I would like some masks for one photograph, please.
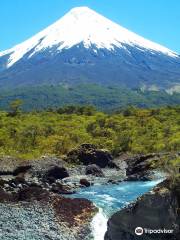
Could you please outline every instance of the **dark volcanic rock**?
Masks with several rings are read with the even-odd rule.
[[[36,160],[31,161],[32,168],[29,170],[29,174],[33,177],[43,178],[44,177],[48,175],[48,172],[52,170],[52,172],[50,172],[49,176],[50,178],[50,175],[56,179],[59,175],[60,177],[60,172],[61,170],[62,175],[65,170],[66,169],[60,169],[60,171],[58,171],[59,169],[56,171],[56,167],[60,168],[64,168],[64,164],[66,164],[60,159],[55,157],[45,156],[38,159],[34,159]],[[52,169],[55,168],[55,170]]]
[[[10,175],[15,176],[19,175],[23,176],[31,167],[31,164],[27,161],[22,161],[22,159],[15,158],[15,157],[8,156],[4,156],[0,158],[0,175],[3,176]]]
[[[97,149],[95,145],[89,144],[82,144],[81,146],[69,152],[67,156],[67,160],[72,163],[77,163],[86,165],[95,164],[103,168],[107,166],[112,160],[113,159],[111,154],[106,150],[101,149]]]
[[[11,240],[19,239],[17,240],[30,239],[45,240],[49,239],[64,240],[74,240],[91,239],[91,222],[93,217],[97,211],[96,207],[88,200],[84,199],[68,199],[36,186],[32,187],[31,186],[25,188],[14,194],[6,192],[0,188],[0,230],[1,239],[4,240],[8,239]]]
[[[64,185],[58,182],[55,183],[54,182],[51,188],[51,191],[55,193],[62,194],[72,194],[76,192],[72,189],[73,188],[67,185]]]
[[[58,158],[49,156],[45,156],[38,159],[32,160],[28,162],[28,161],[17,160],[13,158],[7,157],[2,158],[0,162],[0,166],[2,170],[0,173],[1,176],[0,181],[0,186],[7,192],[19,192],[19,190],[25,191],[25,189],[29,191],[32,190],[30,187],[34,187],[38,190],[38,187],[42,189],[43,188],[47,189],[51,191],[52,189],[52,184],[56,182],[56,180],[60,180],[64,178],[69,177],[69,174],[65,166],[65,162]],[[71,193],[70,189],[65,189],[65,188],[57,190],[57,185],[55,190],[53,188],[53,192],[66,193]],[[8,167],[6,166],[6,159]],[[22,195],[21,191],[19,194]]]
[[[24,173],[28,172],[29,168],[30,170],[32,166],[30,165],[25,165],[23,166],[19,166],[14,170],[13,175],[16,176],[22,174],[26,174]]]
[[[127,171],[127,175],[135,174],[136,173],[142,171],[148,170],[150,166],[151,162],[148,161],[148,160],[153,158],[158,155],[154,154],[148,154],[146,155],[140,155],[134,156],[126,160],[126,161],[128,165]]]
[[[161,240],[176,240],[180,239],[180,217],[178,211],[179,207],[178,198],[176,194],[171,190],[167,186],[165,182],[154,188],[154,190],[146,194],[141,197],[134,203],[116,213],[109,219],[108,224],[108,229],[105,236],[105,240],[139,240],[137,239],[148,240],[154,239]],[[145,233],[141,236],[137,236],[134,231],[136,227],[140,227],[148,229],[172,229],[174,233],[168,234],[145,234]]]
[[[127,166],[126,170],[127,180],[133,181],[138,180],[147,181],[145,180],[150,180],[150,174],[153,169],[152,165],[152,161],[157,161],[159,160],[159,156],[160,155],[156,154],[151,153],[153,154],[142,155],[138,155],[130,157],[124,160],[126,162]]]
[[[60,221],[65,222],[71,227],[73,226],[80,225],[83,229],[84,220],[86,223],[88,219],[91,219],[94,214],[97,210],[95,206],[92,203],[92,202],[86,199],[82,199],[78,198],[77,199],[65,198],[55,198],[55,199],[53,202],[53,206],[56,212],[57,216],[57,219],[58,217]]]
[[[141,172],[137,174],[130,175],[129,174],[125,180],[128,181],[149,181],[151,177],[150,173],[148,171],[146,172]]]
[[[16,177],[17,176],[25,178],[26,175],[30,178],[36,177],[39,178],[48,177],[52,177],[55,179],[61,179],[69,176],[67,170],[64,165],[65,164],[61,159],[54,157],[49,156],[45,156],[38,159],[32,160],[28,162],[29,161],[24,161],[17,159],[9,157],[4,157],[0,159],[0,166],[1,172],[0,170],[0,175],[4,176],[5,175],[11,175]]]
[[[15,88],[22,86],[44,86],[48,83],[54,86],[62,84],[71,86],[77,84],[88,83],[109,86],[121,86],[129,88],[139,88],[143,85],[150,87],[154,85],[159,89],[168,89],[179,85],[179,81],[180,69],[179,71],[180,60],[179,56],[174,57],[163,52],[146,48],[142,45],[136,44],[121,43],[123,47],[120,47],[113,45],[113,50],[107,49],[106,47],[100,48],[93,44],[89,47],[84,46],[83,42],[77,44],[67,49],[63,49],[59,52],[59,46],[63,43],[59,40],[56,45],[50,46],[39,51],[35,51],[35,46],[38,48],[42,41],[47,41],[46,38],[39,39],[35,45],[30,47],[23,57],[21,58],[10,68],[6,67],[12,56],[12,52],[0,57],[0,87],[3,88],[8,87]],[[68,102],[72,99],[69,98],[65,104],[69,103],[71,104],[74,102]],[[81,95],[79,97],[82,103]]]
[[[17,201],[18,197],[18,195],[14,193],[8,192],[7,193],[4,189],[0,188],[0,203],[10,202],[14,202]]]
[[[0,178],[0,187],[3,187],[6,183],[7,185],[8,181],[3,179],[4,178]]]
[[[89,181],[86,179],[80,179],[80,184],[86,187],[89,187],[91,185]]]
[[[25,180],[25,179],[21,177],[17,177],[12,179],[8,181],[7,180],[7,185],[12,188],[12,191],[18,192],[19,190],[20,189],[21,189],[28,186],[29,185]],[[4,186],[6,186],[5,184]]]
[[[33,186],[35,187],[27,187],[23,189],[18,192],[19,199],[17,200],[21,201],[25,201],[30,202],[28,201],[38,200],[38,201],[42,200],[44,201],[48,201],[49,196],[49,192],[47,190],[40,188],[42,187],[37,187]]]
[[[101,168],[94,164],[90,165],[88,165],[85,170],[85,174],[88,175],[90,174],[98,177],[103,177],[104,175],[103,170],[102,172]]]
[[[111,168],[116,168],[118,170],[121,168],[114,162],[116,161],[111,161],[108,163],[108,167]]]
[[[69,177],[69,174],[66,168],[62,166],[63,167],[55,166],[51,167],[53,168],[48,169],[46,173],[45,172],[44,181],[45,179],[48,180],[48,178],[51,182],[54,178],[54,180],[61,179],[68,177]]]
[[[22,184],[27,185],[28,184],[24,178],[22,177],[17,177],[19,176],[16,177],[10,181],[13,183],[17,186],[17,185]]]

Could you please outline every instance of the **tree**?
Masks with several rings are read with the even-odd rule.
[[[24,102],[20,99],[15,99],[17,100],[12,100],[14,101],[10,102],[10,109],[9,116],[12,116],[13,117],[19,114],[21,109],[21,107],[23,103]]]

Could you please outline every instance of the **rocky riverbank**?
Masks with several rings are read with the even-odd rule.
[[[91,235],[91,222],[93,217],[97,211],[96,207],[89,201],[85,199],[67,199],[55,194],[49,192],[38,187],[30,187],[23,190],[16,194],[10,199],[1,198],[0,209],[0,236],[2,240],[25,240],[23,239],[30,240],[32,239],[37,240],[46,240],[50,239],[65,240],[69,239],[74,240],[89,239]]]
[[[98,209],[88,200],[84,199],[74,199],[64,198],[64,195],[75,193],[78,189],[90,186],[94,184],[102,184],[117,183],[121,181],[148,180],[153,179],[153,169],[150,162],[158,161],[161,155],[155,154],[130,156],[126,154],[122,154],[117,158],[113,159],[112,155],[107,150],[97,149],[94,145],[88,144],[84,144],[79,147],[71,151],[63,160],[55,157],[45,156],[35,160],[27,161],[10,157],[2,157],[0,161],[0,235],[2,240],[26,239],[43,240],[50,239],[65,240],[92,239],[91,232],[91,221]],[[106,237],[109,236],[107,232]]]
[[[180,189],[171,189],[169,181],[165,180],[165,181],[159,184],[151,191],[141,197],[138,198],[137,201],[116,213],[109,219],[108,223],[108,227],[107,231],[105,235],[105,240],[135,240],[139,239],[146,240],[151,240],[155,239],[160,240],[179,240],[180,238]],[[140,226],[144,231],[142,235],[135,234],[135,229]],[[146,229],[155,230],[154,233],[145,233]],[[167,233],[161,233],[165,229]]]
[[[97,149],[94,145],[88,144],[83,144],[78,148],[73,150],[63,159],[50,156],[46,156],[30,161],[25,161],[10,157],[4,157],[0,159],[0,188],[7,193],[17,193],[18,191],[29,187],[36,186],[51,192],[61,194],[70,194],[75,192],[79,187],[86,187],[98,183],[102,184],[115,183],[120,181],[143,180],[151,180],[153,177],[153,169],[151,165],[152,161],[158,161],[161,155],[155,154],[130,156],[126,154],[122,154],[117,158],[113,159],[112,155],[107,150]]]

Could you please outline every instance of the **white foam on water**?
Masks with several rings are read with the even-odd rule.
[[[100,207],[99,211],[94,217],[91,224],[92,228],[92,232],[93,234],[94,240],[104,240],[104,236],[107,229],[107,223],[108,219],[101,208]]]
[[[146,186],[148,186],[153,187],[160,183],[165,179],[163,178],[155,180],[151,181],[149,181],[142,183]]]
[[[100,194],[102,195],[97,195],[98,197],[103,199],[108,202],[112,202],[117,199],[107,194]]]

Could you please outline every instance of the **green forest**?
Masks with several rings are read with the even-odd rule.
[[[110,114],[97,110],[91,106],[71,106],[61,107],[54,110],[35,111],[27,112],[22,112],[20,108],[22,103],[19,99],[10,104],[9,111],[0,111],[0,155],[6,155],[19,157],[25,159],[32,159],[44,155],[52,155],[61,156],[65,155],[73,148],[83,143],[90,143],[94,144],[98,147],[107,149],[115,156],[122,152],[126,152],[134,154],[140,153],[163,152],[177,152],[180,148],[180,107],[168,107],[145,109],[133,107],[129,107],[123,110],[116,111]]]
[[[19,99],[23,100],[22,110],[26,111],[39,110],[43,110],[49,108],[57,108],[61,106],[74,104],[81,105],[91,105],[96,106],[97,109],[101,111],[111,112],[113,110],[126,107],[132,105],[142,108],[153,108],[165,106],[174,106],[180,104],[180,93],[169,94],[165,91],[143,91],[139,89],[129,89],[116,86],[104,86],[96,84],[83,84],[79,85],[74,85],[70,86],[66,85],[50,86],[40,86],[32,87],[34,86],[23,87],[15,89],[0,89],[0,110],[8,110],[9,104],[12,100]]]

